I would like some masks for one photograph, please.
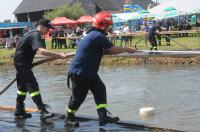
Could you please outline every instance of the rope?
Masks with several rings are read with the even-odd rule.
[[[135,45],[135,49],[139,50],[137,47],[138,44],[143,40],[145,40],[149,38],[146,36],[144,37],[143,37],[137,41]]]
[[[169,37],[165,35],[162,35],[167,38],[168,38],[173,41],[177,44],[189,50],[194,50],[190,48],[188,48],[188,47],[183,45],[170,37]]]
[[[189,48],[186,46],[185,46],[182,44],[173,39],[172,38],[165,35],[161,35],[163,36],[167,38],[168,38],[173,41],[177,44],[189,50],[194,50],[190,48]],[[143,40],[149,39],[148,38],[148,36],[147,36],[145,37],[144,37],[137,41],[135,45],[135,49],[139,50],[139,48],[137,48],[137,45]]]

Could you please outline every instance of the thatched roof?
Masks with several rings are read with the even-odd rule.
[[[54,9],[58,7],[60,7],[66,4],[73,4],[71,3],[78,1],[76,0],[23,0],[20,4],[16,9],[14,12],[14,14],[20,14],[24,13],[41,11]],[[81,4],[82,4],[84,9],[85,9],[87,14],[91,15],[95,13],[95,3],[103,10],[112,11],[123,10],[123,0],[79,0]],[[143,7],[143,8],[147,8],[147,7],[150,3],[154,3],[150,0],[133,0],[133,4],[137,4]]]
[[[66,4],[71,4],[69,3],[73,2],[73,0],[23,0],[20,4],[16,9],[14,12],[14,14],[18,14],[32,12],[42,11],[47,10],[54,9],[58,7],[60,7]]]

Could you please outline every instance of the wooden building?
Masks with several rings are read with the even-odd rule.
[[[66,4],[72,4],[78,0],[23,0],[14,12],[16,19],[19,22],[35,22],[39,20],[43,15],[45,11],[48,11],[62,6]],[[123,11],[124,0],[79,0],[86,12],[86,15],[93,15],[95,14],[96,4],[103,10],[115,12],[118,12]],[[150,0],[132,0],[132,4],[136,4],[141,6],[146,9],[149,6],[147,5],[154,3]]]

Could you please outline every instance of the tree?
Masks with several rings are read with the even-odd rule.
[[[159,5],[160,4],[158,0],[156,0],[156,5]]]
[[[153,0],[155,4],[155,5],[159,5],[160,4],[159,0]]]
[[[7,19],[2,22],[6,23],[11,23],[11,20],[9,19]]]
[[[64,5],[63,7],[57,8],[51,11],[46,11],[44,15],[44,17],[51,20],[57,17],[62,17],[62,16],[66,17],[70,19],[76,20],[78,19],[85,14],[85,10],[84,9],[81,5],[80,2],[76,1],[78,2],[76,2],[71,5]]]
[[[95,3],[95,7],[96,13],[98,13],[102,11],[102,9],[100,8],[96,2]]]

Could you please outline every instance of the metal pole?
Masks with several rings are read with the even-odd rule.
[[[138,52],[148,53],[152,52],[157,53],[170,53],[183,54],[200,54],[200,51],[168,51],[160,50],[156,51],[144,50],[138,50]]]

